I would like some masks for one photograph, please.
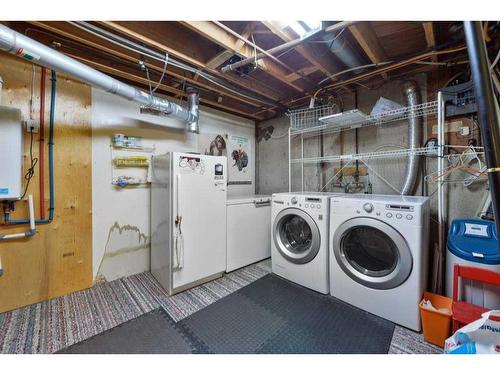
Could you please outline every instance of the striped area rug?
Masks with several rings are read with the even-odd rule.
[[[0,353],[52,353],[107,330],[161,306],[177,321],[191,314],[269,273],[269,262],[264,261],[230,273],[221,278],[173,296],[167,294],[149,272],[143,273],[96,285],[89,289],[0,314]]]
[[[96,285],[89,289],[0,314],[0,353],[53,353],[73,344],[79,342],[162,306],[176,322],[184,318],[262,277],[270,272],[270,262],[267,260],[230,273],[221,278],[173,296],[168,296],[151,274],[147,272]],[[397,326],[394,332],[389,353],[416,353],[420,354],[441,353],[441,349],[425,342],[422,335]]]

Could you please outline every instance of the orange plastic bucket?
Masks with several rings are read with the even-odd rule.
[[[423,329],[424,339],[429,342],[438,346],[443,347],[446,339],[451,335],[452,321],[452,299],[447,297],[442,296],[428,292],[424,292],[423,298],[419,305]],[[423,306],[424,300],[429,300],[435,309],[448,308],[449,314],[442,311],[432,310]]]

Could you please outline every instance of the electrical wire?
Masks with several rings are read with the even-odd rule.
[[[372,67],[377,67],[389,64],[393,62],[394,61],[387,61],[385,62],[375,63],[363,65],[355,67],[349,68],[331,75],[327,77],[318,83],[318,85],[320,85],[329,80],[338,76],[355,70],[367,68]]]
[[[161,84],[166,73],[167,68],[168,64],[169,56],[167,52],[165,55],[165,60],[163,70],[159,80],[155,87],[152,91],[152,93],[156,92],[156,91],[159,87]]]
[[[30,156],[30,166],[27,171],[27,172],[24,177],[27,182],[23,193],[20,199],[24,198],[26,194],[31,180],[35,173],[35,168],[38,162],[38,158],[34,158],[33,155],[33,128],[31,128],[30,131],[30,148],[29,152]]]
[[[288,132],[278,135],[274,135],[270,134],[270,138],[275,139],[280,139],[286,136],[288,136],[289,132],[287,131]]]
[[[149,73],[149,71],[146,65],[144,63],[144,67],[146,75],[146,76],[148,83],[149,91],[150,95],[153,95],[150,76]]]
[[[268,105],[275,105],[275,104],[261,98],[254,97],[243,93],[242,92],[231,88],[225,84],[218,82],[215,78],[196,68],[194,68],[188,65],[170,58],[168,63],[171,65],[198,75],[208,81],[224,89],[237,95],[251,100],[263,102]],[[79,22],[67,21],[72,25],[102,39],[138,54],[141,54],[154,60],[164,62],[164,59],[153,55],[145,50],[140,50],[128,44],[103,35],[87,27],[79,24]]]

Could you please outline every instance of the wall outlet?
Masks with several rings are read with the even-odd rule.
[[[34,134],[39,132],[40,125],[38,120],[34,119],[29,119],[24,121],[26,132],[30,133],[32,130]]]

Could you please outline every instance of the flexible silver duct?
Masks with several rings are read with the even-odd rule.
[[[421,103],[420,93],[416,81],[406,81],[403,86],[406,104],[410,109],[410,116],[408,120],[408,149],[414,149],[420,147],[422,140],[422,117],[416,114],[414,108],[412,107]],[[409,154],[407,160],[405,174],[401,195],[412,195],[414,191],[419,170],[420,156]]]
[[[0,49],[56,71],[66,73],[93,86],[135,102],[168,115],[173,116],[187,123],[187,131],[194,132],[198,132],[198,120],[199,116],[198,105],[198,95],[195,91],[188,94],[188,101],[190,106],[188,109],[162,98],[155,96],[126,84],[77,61],[3,25],[0,25]]]

